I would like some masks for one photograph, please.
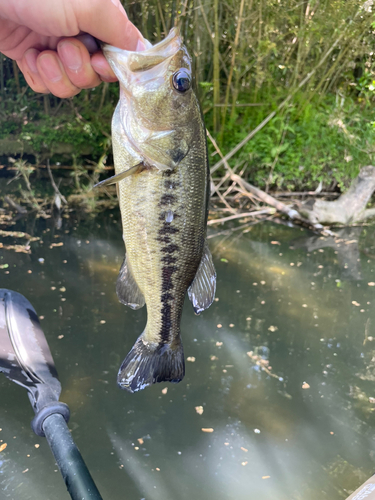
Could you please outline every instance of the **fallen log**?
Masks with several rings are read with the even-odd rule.
[[[333,236],[333,233],[328,229],[323,227],[321,223],[317,222],[313,222],[302,215],[290,205],[287,205],[271,196],[258,188],[245,181],[237,174],[231,174],[230,178],[242,188],[244,193],[248,193],[256,197],[260,201],[275,208],[279,212],[285,215],[292,220],[301,222],[305,224],[315,231],[325,236]]]
[[[347,192],[341,195],[337,200],[331,201],[327,201],[315,199],[298,205],[298,212],[313,224],[317,223],[330,225],[339,224],[346,226],[361,222],[375,216],[375,209],[365,209],[375,189],[375,166],[366,166],[361,169],[359,174],[353,182]]]

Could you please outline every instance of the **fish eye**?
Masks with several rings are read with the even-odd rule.
[[[172,77],[172,82],[175,89],[180,92],[183,93],[190,89],[191,85],[191,79],[190,75],[187,70],[183,69],[181,69],[174,73]]]

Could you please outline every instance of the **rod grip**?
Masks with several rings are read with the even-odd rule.
[[[37,436],[45,437],[43,426],[44,421],[49,417],[54,414],[58,414],[62,415],[66,423],[69,421],[70,415],[70,411],[68,406],[64,403],[58,401],[54,401],[47,404],[39,411],[36,414],[34,418],[31,423],[32,429]]]
[[[77,447],[73,440],[64,418],[61,414],[56,413],[47,417],[43,423],[43,429],[47,440],[58,466],[72,500],[103,500]]]

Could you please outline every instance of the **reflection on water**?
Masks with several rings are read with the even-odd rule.
[[[182,332],[187,363],[185,379],[179,384],[159,384],[133,395],[115,387],[118,367],[146,322],[145,310],[133,311],[118,303],[115,293],[115,280],[124,254],[117,211],[83,223],[65,218],[59,230],[50,222],[27,221],[18,228],[41,237],[30,255],[1,251],[0,262],[0,285],[23,293],[32,303],[39,315],[57,366],[63,389],[61,399],[71,407],[70,429],[104,498],[115,500],[184,500],[265,499],[290,500],[343,499],[373,472],[375,453],[375,314],[372,307],[375,300],[375,237],[369,227],[339,231],[338,240],[321,240],[307,231],[267,223],[251,227],[247,233],[212,236],[210,242],[218,274],[217,300],[198,319],[187,302],[183,313]],[[0,483],[5,499],[64,499],[68,496],[45,441],[33,435],[29,426],[33,415],[25,391],[1,377],[0,444],[8,444],[0,455]]]

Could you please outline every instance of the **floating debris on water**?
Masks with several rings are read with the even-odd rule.
[[[202,428],[202,430],[201,428],[202,432],[209,433],[213,433],[214,431],[214,429],[212,428]]]
[[[196,358],[191,356],[192,357],[187,357],[187,361],[190,362],[195,362]]]
[[[310,386],[307,382],[303,382],[302,387],[302,389],[309,389],[310,387]]]
[[[202,415],[204,411],[203,406],[196,406],[195,409],[197,413],[197,414]]]

